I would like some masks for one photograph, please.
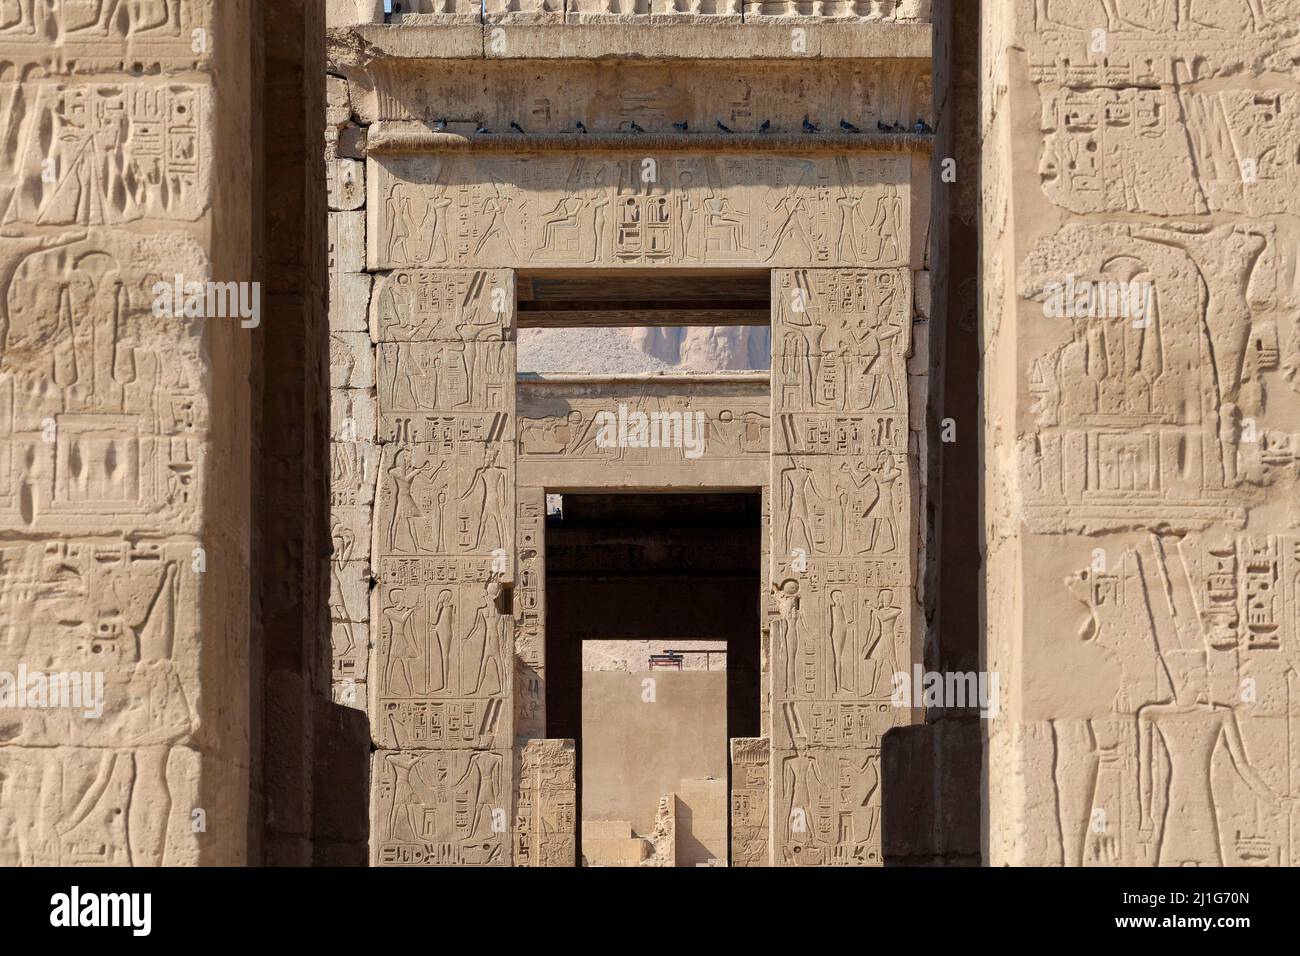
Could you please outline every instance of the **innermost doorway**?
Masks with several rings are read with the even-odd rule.
[[[729,738],[760,735],[761,494],[756,491],[717,493],[568,493],[551,497],[546,534],[547,735],[575,739],[578,763],[578,837],[582,855],[590,865],[697,865],[726,860],[728,843]]]

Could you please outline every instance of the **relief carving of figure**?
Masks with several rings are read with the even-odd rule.
[[[412,668],[423,652],[415,633],[414,618],[418,608],[415,603],[407,603],[406,589],[394,588],[389,595],[390,603],[382,609],[388,629],[388,660],[384,677],[387,692],[395,696],[413,696],[419,692],[412,676]],[[394,678],[398,673],[402,677],[402,686],[398,685]]]
[[[509,499],[507,470],[499,463],[500,449],[492,445],[484,445],[482,464],[476,468],[464,493],[460,496],[460,500],[469,500],[471,517],[475,519],[475,534],[470,546],[472,550],[486,552],[505,547],[506,537],[504,525],[504,517]]]
[[[1291,802],[1275,793],[1252,766],[1232,706],[1211,702],[1208,690],[1204,650],[1171,650],[1162,654],[1174,687],[1173,702],[1147,704],[1138,710],[1141,831],[1153,838],[1159,846],[1157,864],[1223,866],[1218,801],[1211,763],[1221,743],[1238,777],[1266,804],[1276,806]],[[1162,748],[1168,759],[1168,780],[1161,779],[1163,767],[1156,756],[1156,747]]]
[[[392,516],[388,532],[388,548],[395,553],[419,553],[423,547],[418,534],[422,513],[413,491],[415,480],[423,475],[432,483],[446,465],[447,461],[439,461],[432,472],[428,471],[434,463],[429,460],[418,466],[411,465],[411,453],[409,449],[400,449],[387,473],[393,484]]]
[[[870,226],[877,239],[877,247],[869,262],[898,261],[901,257],[901,240],[905,227],[905,216],[902,201],[894,184],[885,185],[884,193],[877,203],[875,214]]]

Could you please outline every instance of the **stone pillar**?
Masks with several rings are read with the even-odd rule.
[[[8,4],[0,14],[0,128],[8,145],[0,159],[0,569],[0,724],[0,857],[5,864],[70,865],[240,864],[246,858],[250,755],[248,689],[250,356],[261,309],[253,256],[250,50],[255,50],[247,5],[198,1],[149,7],[62,2]]]
[[[730,738],[731,779],[730,800],[730,865],[734,867],[762,867],[770,865],[769,822],[769,806],[771,802],[770,767],[770,740],[765,737],[753,738]]]
[[[908,378],[906,364],[912,329],[911,271],[904,269],[817,269],[773,271],[772,456],[772,579],[778,618],[772,622],[772,858],[775,865],[880,865],[880,743],[885,730],[910,721],[911,709],[891,704],[895,672],[907,672],[914,657],[912,625],[915,609],[914,457],[909,456]]]
[[[986,668],[1002,678],[1001,710],[988,729],[986,860],[991,864],[1126,865],[1294,865],[1300,846],[1300,818],[1296,816],[1297,721],[1300,717],[1300,510],[1296,491],[1300,293],[1293,257],[1300,226],[1300,177],[1294,159],[1300,135],[1294,49],[1300,22],[1299,3],[1185,4],[1112,4],[1003,0],[985,4],[983,249],[988,580]]]
[[[545,569],[546,563],[546,494],[543,487],[519,487],[518,492],[518,583],[513,595],[515,683],[514,708],[514,732],[517,746],[528,740],[546,737],[546,645],[545,641],[546,611]]]
[[[381,455],[374,529],[377,611],[372,617],[375,646],[371,661],[370,714],[374,742],[372,862],[386,865],[509,864],[511,851],[514,642],[511,603],[516,549],[514,273],[508,270],[433,270],[394,271],[376,283],[372,312],[378,345],[377,382]]]
[[[576,757],[573,739],[530,739],[517,748],[518,762],[517,766],[513,865],[523,867],[573,867],[576,859]]]

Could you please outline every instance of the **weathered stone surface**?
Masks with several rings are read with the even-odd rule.
[[[7,865],[153,866],[243,863],[248,847],[250,471],[248,456],[252,336],[238,311],[255,279],[253,251],[220,233],[249,233],[248,199],[257,182],[234,132],[247,133],[249,117],[216,115],[215,101],[251,102],[245,48],[236,40],[250,17],[242,8],[224,19],[233,40],[219,52],[212,42],[214,3],[108,5],[56,0],[5,4],[0,21],[0,320],[0,861]]]
[[[514,851],[513,866],[570,867],[575,866],[576,794],[576,761],[573,741],[533,738],[517,748],[519,771],[516,777]]]
[[[338,445],[358,444],[372,448],[377,437],[378,401],[375,389],[330,389],[331,422],[331,436]],[[345,469],[348,492],[354,498],[358,490],[352,483],[352,478],[363,482],[368,478],[372,483],[368,494],[373,498],[374,469],[367,475],[361,467],[363,463],[350,461],[362,452],[347,453],[336,447],[332,447],[332,451],[348,460],[336,462],[337,467]]]
[[[426,750],[376,751],[372,761],[371,834],[371,863],[384,866],[510,865],[511,852],[512,753],[508,750]]]
[[[887,267],[909,262],[909,163],[904,155],[865,154],[834,157],[787,155],[726,162],[715,156],[685,155],[665,158],[652,170],[657,186],[625,194],[625,186],[642,181],[644,156],[600,153],[578,159],[543,153],[527,155],[446,156],[435,184],[425,184],[424,160],[403,156],[371,157],[368,172],[371,268],[483,265],[513,267],[566,264],[577,266],[783,266],[850,263]],[[349,264],[360,229],[349,220],[336,226],[336,261]]]
[[[349,154],[356,151],[352,144],[356,137],[355,128],[346,128],[342,130],[327,130],[325,141],[325,152],[327,183],[327,201],[331,211],[354,211],[362,208],[365,200],[365,166],[359,157]]]
[[[368,339],[374,343],[375,427],[359,429],[380,448],[372,524],[372,652],[363,681],[376,742],[373,863],[572,863],[576,787],[569,744],[546,739],[545,531],[548,488],[764,490],[762,602],[775,620],[763,641],[762,741],[737,751],[737,790],[727,795],[725,721],[718,712],[715,762],[672,773],[626,804],[618,792],[582,826],[587,865],[682,865],[798,863],[879,863],[879,735],[912,715],[889,704],[890,674],[914,661],[920,480],[909,425],[924,421],[924,388],[909,383],[908,360],[928,347],[914,338],[913,271],[924,267],[929,160],[911,126],[930,111],[927,32],[893,20],[923,13],[891,3],[846,4],[818,12],[769,4],[772,23],[743,23],[740,2],[695,8],[499,3],[478,7],[409,5],[393,24],[336,36],[333,65],[345,75],[358,128],[349,141],[366,149],[364,228],[340,176],[349,127],[339,108],[328,120],[339,127],[332,224],[335,300],[334,431],[371,421],[355,410],[370,385],[350,277],[370,271]],[[610,267],[773,270],[771,335],[761,329],[773,371],[732,375],[516,377],[516,270],[569,271]],[[452,809],[508,789],[514,770],[514,838],[501,844]],[[352,490],[334,504],[336,548],[363,532],[366,506]],[[336,624],[340,668],[355,671],[355,639]],[[805,757],[838,794],[840,815],[802,770]],[[717,334],[692,346],[707,364],[724,347]],[[645,758],[636,772],[650,772],[662,757],[647,736]],[[721,689],[722,672],[658,676],[708,679]],[[816,832],[790,831],[797,809]],[[810,43],[803,53],[791,48],[792,27]],[[630,137],[634,126],[655,135],[641,147]],[[797,64],[805,54],[823,62],[816,72]],[[594,683],[637,674],[590,673]],[[728,810],[740,827],[728,847]],[[838,786],[854,767],[857,790]],[[542,72],[519,58],[556,63]]]
[[[1143,1],[1122,11],[1065,4],[990,4],[984,214],[987,393],[989,591],[986,667],[1001,676],[1005,704],[989,725],[988,863],[1043,865],[1284,865],[1295,863],[1294,777],[1298,756],[1286,730],[1300,714],[1291,663],[1298,648],[1295,433],[1300,407],[1286,372],[1300,286],[1281,260],[1300,232],[1294,165],[1272,159],[1295,150],[1298,132],[1293,79],[1297,4],[1168,5]],[[1102,33],[1110,55],[1080,53]],[[1023,132],[1035,123],[1041,140],[1027,143]],[[1193,89],[1184,84],[1196,49]]]
[[[730,796],[731,836],[730,858],[732,867],[758,867],[770,865],[769,841],[770,767],[770,741],[765,738],[732,738],[730,742],[731,752],[732,783]]]
[[[331,28],[347,27],[360,23],[375,23],[383,20],[384,0],[326,0],[326,25]]]
[[[366,219],[364,211],[335,212],[329,215],[329,266],[331,273],[359,273],[366,269]]]

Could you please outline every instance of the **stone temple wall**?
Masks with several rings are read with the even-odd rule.
[[[746,866],[883,863],[888,815],[927,791],[943,806],[896,845],[896,861],[970,862],[975,849],[936,830],[960,800],[944,767],[968,766],[984,730],[982,862],[1042,865],[1293,865],[1300,856],[1300,424],[1300,0],[986,0],[980,4],[979,109],[933,139],[932,12],[923,0],[415,1],[388,18],[377,0],[12,0],[0,3],[0,598],[0,862],[7,864],[312,864],[567,866],[575,863],[580,744],[546,735],[545,500],[550,490],[740,490],[763,496],[762,709],[760,735],[731,740],[731,862]],[[711,379],[517,378],[516,290],[540,271],[585,273],[764,271],[770,281],[772,371]],[[983,507],[983,669],[1000,682],[990,718],[892,707],[889,675],[917,664],[969,667],[969,647],[940,616],[980,598],[945,601],[976,559],[937,531],[936,476],[948,510]],[[604,448],[591,433],[602,402],[641,410],[697,401],[715,443],[697,463],[676,449]],[[979,271],[983,448],[943,448],[941,423],[967,424],[945,387],[969,381],[974,323],[962,306]],[[939,55],[954,57],[950,115],[974,97],[971,27],[944,3]],[[660,864],[698,821],[682,795],[664,801],[649,841]],[[886,732],[918,772],[892,791]],[[318,137],[321,15],[329,28],[323,143]],[[952,204],[935,169],[958,158]],[[975,149],[981,162],[979,204],[965,186]],[[967,245],[978,204],[979,262]],[[980,480],[979,502],[951,493]]]
[[[1300,271],[1297,267],[1300,7],[1294,0],[1210,4],[1071,0],[1005,0],[984,3],[982,154],[987,641],[985,666],[1002,675],[1001,714],[989,724],[985,860],[991,864],[1294,865],[1300,852],[1300,824],[1295,805],[1300,713],[1300,434]]]
[[[567,488],[710,486],[768,490],[764,646],[770,646],[762,741],[741,741],[746,784],[732,804],[746,864],[880,864],[880,735],[915,715],[890,706],[889,674],[919,658],[923,631],[929,286],[927,249],[930,194],[928,140],[912,127],[930,112],[928,26],[883,21],[921,5],[863,4],[852,17],[812,16],[795,27],[683,14],[672,28],[633,15],[510,11],[502,21],[435,9],[382,22],[334,11],[326,134],[330,219],[334,697],[368,712],[373,742],[372,864],[572,865],[575,853],[573,744],[545,739],[544,498],[552,474]],[[716,436],[764,459],[758,471],[707,455],[697,466],[672,450],[636,459],[596,448],[583,410],[621,386],[545,384],[566,412],[523,411],[515,387],[515,276],[518,269],[764,269],[770,271],[774,342],[770,397],[744,430],[723,402]],[[511,28],[513,18],[553,25],[558,34]],[[633,404],[659,402],[645,384],[632,387]],[[640,177],[648,156],[656,169],[650,186]],[[693,402],[689,381],[668,387]],[[757,44],[776,61],[751,62]]]
[[[868,22],[928,22],[932,0],[602,0],[487,0],[486,5],[470,0],[399,0],[392,6],[394,22],[423,23],[478,23],[484,21],[499,23],[625,23],[639,20],[668,22],[703,17],[716,20],[751,21],[839,19]],[[332,27],[384,20],[384,0],[325,0]]]
[[[252,98],[250,8],[246,3],[102,4],[57,2],[3,4],[0,20],[0,335],[0,662],[6,706],[0,713],[0,856],[5,864],[236,864],[246,859],[251,751],[249,722],[250,402],[248,383],[253,337],[240,315],[176,305],[215,281],[249,284],[254,278],[253,161],[247,129]]]

